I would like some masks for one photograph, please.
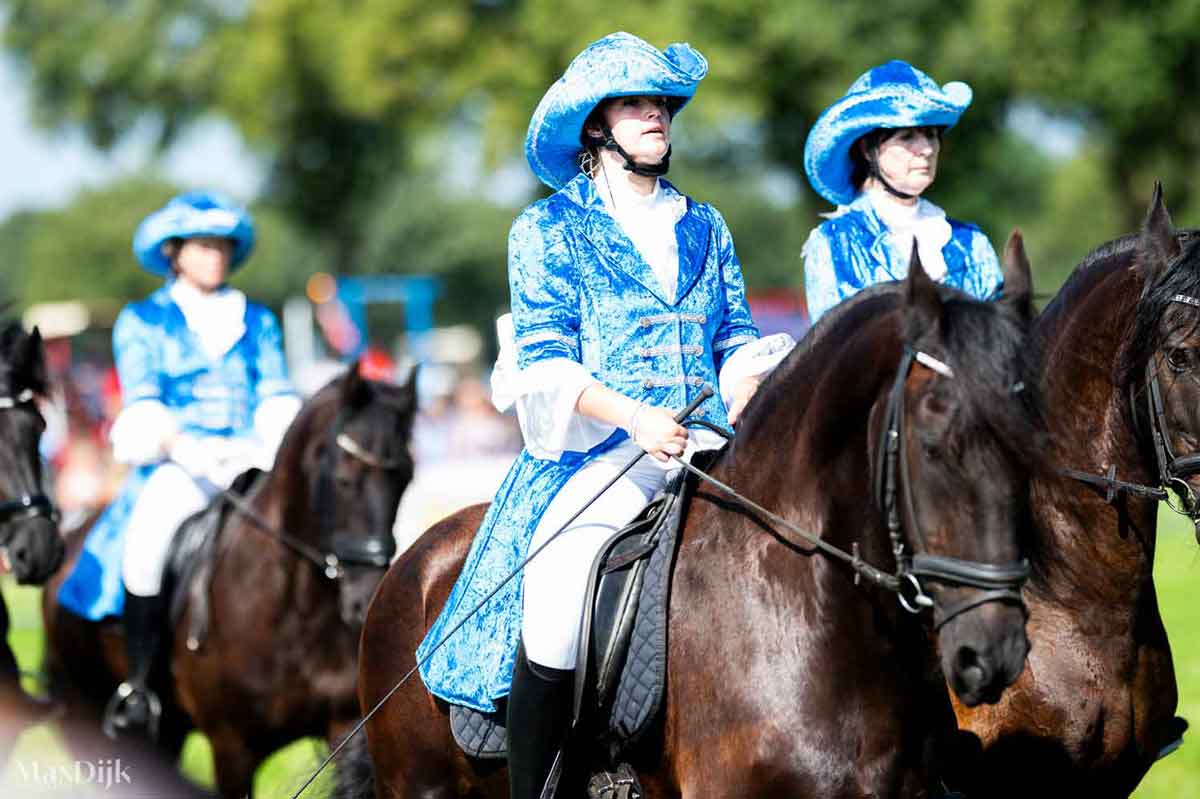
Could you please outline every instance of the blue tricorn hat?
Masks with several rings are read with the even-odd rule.
[[[592,43],[572,61],[560,79],[551,85],[534,112],[526,137],[526,157],[535,175],[553,189],[559,189],[579,173],[578,156],[581,150],[580,138],[586,118],[599,103],[609,97],[640,95],[665,96],[678,99],[672,106],[673,116],[691,99],[700,81],[708,74],[708,63],[700,53],[685,43],[675,43],[660,51],[640,38],[624,32],[616,32]]]
[[[809,133],[804,152],[805,169],[813,189],[832,204],[845,205],[853,201],[857,193],[852,181],[853,164],[850,155],[851,148],[860,137],[876,129],[930,126],[953,127],[972,101],[972,90],[966,83],[951,82],[940,87],[925,73],[900,60],[894,60],[866,72],[855,81],[844,95],[823,112]]]
[[[171,273],[171,264],[161,245],[173,238],[212,237],[225,237],[233,240],[234,248],[230,264],[231,272],[239,267],[252,250],[255,237],[252,217],[245,209],[219,193],[207,191],[193,191],[176,196],[163,207],[147,216],[138,226],[133,239],[133,252],[146,271],[164,278]]]

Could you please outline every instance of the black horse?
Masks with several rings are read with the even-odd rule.
[[[64,546],[58,528],[56,511],[44,488],[47,481],[39,451],[39,439],[46,425],[34,399],[46,391],[46,371],[41,337],[36,328],[28,334],[16,320],[0,324],[0,572],[10,572],[20,584],[42,583],[57,569],[63,558]],[[6,605],[0,598],[0,763],[6,757],[15,736],[29,723],[42,715],[47,706],[29,698],[20,687],[17,663],[7,641],[9,622]]]
[[[358,717],[355,690],[359,633],[366,607],[396,548],[392,527],[400,498],[414,471],[408,445],[416,406],[414,377],[401,387],[365,381],[354,368],[310,398],[287,432],[271,469],[227,512],[206,568],[197,570],[182,589],[187,593],[168,654],[153,686],[164,702],[159,743],[172,764],[189,729],[199,728],[212,742],[218,788],[223,797],[248,796],[257,766],[276,749],[303,736],[335,738]],[[56,579],[44,593],[43,609],[50,666],[69,708],[62,726],[69,740],[94,756],[118,756],[127,750],[96,741],[100,709],[127,672],[120,624],[88,622],[58,607]],[[70,559],[77,557],[84,536],[70,536]],[[201,628],[200,640],[188,641]],[[201,613],[208,623],[196,626]]]
[[[1029,350],[1028,263],[1008,263],[1005,301],[984,304],[932,283],[915,259],[906,282],[870,288],[828,314],[766,382],[746,409],[735,440],[712,469],[713,476],[776,515],[764,515],[717,486],[703,484],[685,514],[670,597],[665,705],[658,728],[628,754],[649,797],[923,797],[933,781],[930,741],[955,723],[941,673],[965,703],[993,702],[1022,669],[1027,649],[1018,587],[1024,571],[1019,533],[1028,515],[1027,490],[1042,430]],[[371,709],[412,665],[413,653],[449,594],[484,510],[475,506],[435,525],[393,565],[372,602],[362,636],[359,693],[363,710]],[[507,796],[505,769],[465,756],[451,738],[446,707],[414,679],[393,695],[366,727],[377,797]],[[897,601],[896,582],[863,564],[898,573],[909,605],[933,604],[933,618],[911,614]],[[581,778],[591,766],[577,757],[558,795],[582,796]],[[819,549],[797,530],[809,531],[844,557]]]

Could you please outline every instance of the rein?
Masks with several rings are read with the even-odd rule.
[[[1023,605],[1020,588],[1031,572],[1027,561],[999,565],[920,553],[909,557],[905,552],[901,514],[897,503],[899,485],[902,484],[905,513],[922,548],[926,546],[925,538],[917,521],[907,466],[907,450],[904,432],[904,384],[915,361],[946,377],[954,376],[950,367],[926,354],[906,347],[888,399],[887,420],[875,472],[880,504],[885,513],[896,566],[894,573],[876,567],[861,559],[857,541],[848,552],[803,529],[746,497],[728,485],[675,456],[673,460],[690,473],[718,488],[741,504],[802,539],[803,543],[788,539],[794,545],[809,546],[849,565],[854,572],[856,585],[863,577],[875,585],[895,593],[902,607],[915,615],[928,606],[934,608],[934,629],[939,629],[952,619],[980,605],[997,601]],[[946,608],[940,606],[925,593],[922,580],[983,591]]]
[[[0,525],[40,516],[56,524],[59,516],[51,499],[43,493],[31,494],[26,492],[13,499],[0,502]],[[26,389],[18,394],[10,396],[0,396],[0,411],[16,409],[34,402],[35,393],[30,389]]]
[[[1160,383],[1152,359],[1146,364],[1144,389],[1147,399],[1147,413],[1158,471],[1159,485],[1149,485],[1124,481],[1116,479],[1116,466],[1111,464],[1104,476],[1064,467],[1058,470],[1061,475],[1104,490],[1106,502],[1112,504],[1124,493],[1165,502],[1172,511],[1187,518],[1196,524],[1200,524],[1200,499],[1185,479],[1200,472],[1200,452],[1176,457],[1170,445],[1170,431],[1163,403]],[[1186,295],[1176,294],[1170,301],[1200,308],[1200,300]],[[1130,389],[1130,408],[1136,413],[1137,401],[1135,392]],[[1176,496],[1179,502],[1172,502],[1172,496]]]

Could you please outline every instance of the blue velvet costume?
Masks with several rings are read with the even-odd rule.
[[[568,358],[581,363],[602,383],[627,396],[661,407],[684,407],[706,385],[715,388],[722,361],[738,347],[759,337],[746,304],[742,275],[725,222],[712,206],[688,200],[686,213],[676,226],[680,257],[677,297],[663,297],[651,270],[606,210],[590,178],[579,174],[554,195],[527,208],[514,223],[509,240],[509,270],[519,367],[523,368],[547,358]],[[566,452],[559,461],[541,460],[523,451],[508,474],[483,523],[445,608],[418,649],[420,659],[524,559],[538,520],[558,491],[588,460],[627,438],[620,430],[588,453]],[[439,650],[420,671],[432,693],[454,703],[486,711],[494,709],[493,701],[508,694],[521,628],[521,583],[515,578]],[[727,411],[718,394],[704,403],[696,417],[727,425]]]
[[[804,248],[806,302],[810,318],[813,323],[830,308],[861,290],[878,282],[904,279],[908,272],[908,259],[900,257],[889,241],[889,232],[866,195],[859,195],[842,213],[825,221],[814,230]],[[1003,274],[996,255],[988,239],[977,226],[947,218],[952,231],[952,239],[941,249],[948,270],[942,282],[979,299],[991,299],[1003,286]]]

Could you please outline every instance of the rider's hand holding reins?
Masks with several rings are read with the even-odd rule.
[[[687,443],[687,431],[675,421],[673,413],[667,409],[648,405],[625,396],[596,381],[583,390],[576,404],[576,410],[583,415],[612,424],[625,430],[639,447],[659,461],[666,462],[673,455],[682,455]]]
[[[633,412],[628,430],[631,437],[638,446],[657,460],[665,462],[673,455],[682,455],[687,443],[687,431],[675,421],[673,413],[665,408],[649,406],[643,403]]]

